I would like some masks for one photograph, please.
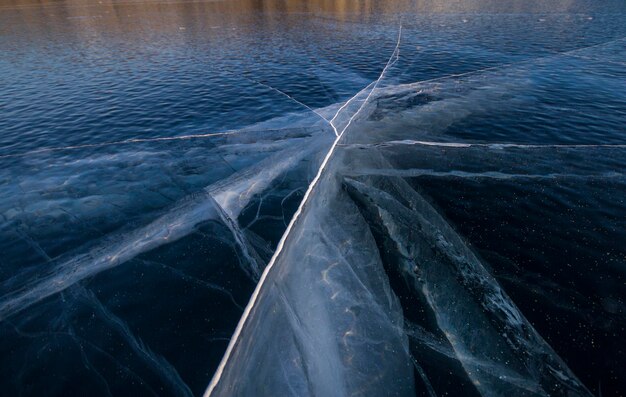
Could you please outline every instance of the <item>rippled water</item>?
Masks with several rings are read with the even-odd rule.
[[[202,395],[210,384],[211,395],[590,395],[617,396],[626,393],[626,332],[626,4],[622,1],[337,1],[47,1],[5,0],[0,3],[0,385],[3,395]]]

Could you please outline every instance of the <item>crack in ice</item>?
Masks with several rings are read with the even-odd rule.
[[[45,153],[61,151],[93,148],[142,143],[163,142],[183,140],[203,139],[224,136],[229,136],[244,135],[257,132],[268,131],[280,132],[286,130],[293,130],[293,127],[281,128],[255,129],[250,126],[243,128],[219,132],[200,134],[190,134],[161,137],[147,138],[133,138],[122,140],[97,143],[90,143],[74,145],[42,148],[24,152],[0,155],[0,159],[25,157]]]
[[[391,141],[386,141],[370,144],[364,144],[342,145],[341,146],[360,148],[383,146],[398,146],[405,145],[409,146],[414,145],[442,147],[464,148],[473,147],[483,147],[491,149],[516,148],[532,149],[555,148],[626,148],[626,144],[528,144],[506,143],[488,143],[456,142],[422,141],[418,140],[395,140]]]
[[[339,142],[348,128],[367,103],[369,99],[390,66],[396,62],[399,56],[399,49],[402,32],[402,27],[400,25],[396,47],[377,80],[373,84],[371,90],[363,103],[359,108],[352,116],[344,128],[338,134],[333,122],[339,113],[350,101],[362,92],[359,92],[338,110],[336,115],[331,120],[330,124],[335,130],[337,136],[323,160],[317,173],[307,189],[301,202],[297,210],[294,214],[287,228],[282,236],[272,257],[262,273],[261,277],[239,322],[230,341],[226,351],[204,395],[206,397],[210,397],[213,391],[219,382],[220,378],[236,344],[247,319],[256,303],[259,293],[265,282],[269,273],[275,264],[283,249],[286,241],[303,211],[312,192],[319,182]]]
[[[119,233],[110,235],[101,240],[99,244],[86,251],[59,262],[57,266],[51,268],[41,277],[18,287],[0,297],[0,322],[15,313],[25,309],[45,298],[60,292],[86,278],[122,264],[145,252],[178,240],[197,230],[197,226],[203,222],[220,217],[215,202],[232,219],[236,218],[253,196],[267,188],[269,184],[306,156],[312,149],[310,144],[305,150],[287,150],[270,157],[255,166],[235,174],[226,180],[208,186],[198,193],[181,200],[167,212],[146,225],[127,233]],[[237,244],[244,243],[235,236]]]
[[[567,51],[559,52],[554,52],[548,55],[536,57],[515,62],[505,63],[466,72],[441,76],[404,84],[399,84],[390,88],[399,91],[420,85],[426,83],[431,83],[454,78],[470,76],[484,72],[513,67],[521,65],[563,56],[573,56],[578,52],[604,46],[626,40],[625,36],[620,38],[604,42]]]
[[[388,147],[386,146],[424,146],[445,147],[458,148],[481,147],[492,149],[517,148],[530,149],[559,148],[626,148],[626,144],[528,144],[506,143],[483,143],[461,142],[429,141],[411,140],[399,140],[385,141],[368,144],[340,144],[340,146],[351,148]]]
[[[609,172],[594,174],[551,173],[541,174],[506,173],[497,171],[475,172],[469,172],[457,170],[449,171],[437,171],[430,169],[384,169],[379,168],[375,169],[365,169],[349,174],[352,176],[375,176],[414,177],[430,176],[433,177],[444,177],[478,179],[494,179],[498,180],[517,179],[596,179],[623,178],[626,174],[615,172]]]
[[[242,75],[243,78],[252,82],[259,85],[263,86],[276,92],[288,98],[294,102],[304,107],[317,115],[321,118],[328,123],[330,123],[330,121],[320,113],[316,110],[312,108],[308,105],[300,101],[294,97],[281,90],[270,85],[250,78]]]
[[[218,136],[232,135],[241,132],[237,130],[235,131],[230,131],[214,133],[184,135],[167,137],[145,138],[134,138],[117,141],[88,144],[73,145],[69,146],[44,148],[26,152],[13,154],[0,155],[0,159],[5,158],[25,157],[26,156],[44,153],[68,150],[73,150],[87,148],[93,148],[117,145],[131,144],[136,143],[144,143],[166,141],[184,140],[193,139],[208,138]]]

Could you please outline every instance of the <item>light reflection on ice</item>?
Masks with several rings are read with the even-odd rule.
[[[414,368],[432,397],[437,394],[423,367],[424,362],[411,351],[410,340],[460,365],[483,396],[526,395],[590,395],[587,389],[532,326],[479,259],[439,213],[401,177],[436,177],[508,179],[623,178],[624,174],[611,170],[611,155],[598,160],[604,171],[593,173],[586,162],[576,160],[626,148],[620,144],[544,144],[463,142],[439,137],[450,125],[476,114],[488,113],[501,106],[514,107],[525,100],[510,94],[524,91],[531,84],[526,67],[537,59],[403,85],[384,84],[400,56],[402,29],[396,47],[378,78],[343,103],[316,110],[279,89],[256,80],[250,80],[284,96],[316,115],[327,133],[332,128],[334,142],[325,134],[308,134],[298,128],[275,133],[280,138],[270,142],[255,142],[255,137],[219,145],[218,155],[235,173],[178,202],[144,227],[102,238],[96,246],[53,260],[25,230],[17,229],[23,240],[51,265],[46,273],[24,284],[18,277],[3,281],[0,302],[0,321],[60,291],[90,302],[131,347],[182,395],[190,394],[174,368],[144,345],[127,326],[78,283],[82,280],[193,233],[202,222],[218,218],[229,228],[250,279],[260,280],[205,395],[410,395],[415,393]],[[261,220],[262,196],[255,215],[243,229],[238,218],[254,198],[271,190],[272,184],[307,158],[318,166],[267,267],[244,230]],[[388,277],[393,271],[403,276],[417,299],[423,299],[437,321],[435,330],[407,321]],[[0,158],[29,157],[54,152],[122,145],[227,137],[241,132],[222,132],[47,148]],[[240,307],[228,290],[160,263],[146,263],[166,268],[187,281],[220,291]],[[272,153],[255,164],[231,165],[231,158],[260,151]],[[522,159],[533,160],[541,172],[525,173]],[[581,49],[553,56],[584,56]],[[2,214],[8,221],[14,218],[13,207]],[[283,202],[303,188],[296,188],[282,198]]]
[[[126,262],[140,254],[177,240],[194,231],[196,226],[208,220],[226,216],[228,220],[227,224],[232,230],[246,257],[252,262],[247,264],[247,273],[252,277],[259,272],[259,265],[252,257],[239,229],[235,227],[233,221],[254,196],[268,188],[274,180],[292,168],[305,157],[315,152],[317,147],[325,141],[318,137],[299,147],[284,150],[258,163],[206,188],[201,192],[182,200],[160,217],[147,225],[133,231],[107,237],[101,242],[86,252],[75,255],[68,259],[60,259],[50,266],[46,274],[24,285],[13,285],[12,279],[5,281],[2,290],[7,291],[0,300],[0,320],[51,295],[59,292],[88,277]]]
[[[385,191],[375,187],[379,182],[375,178],[361,182],[347,179],[345,183],[352,197],[359,202],[364,215],[378,226],[386,247],[397,252],[397,265],[402,273],[414,286],[416,293],[424,296],[454,351],[482,395],[502,395],[513,392],[517,395],[566,395],[570,392],[585,396],[588,392],[551,348],[538,334],[462,240],[436,211],[416,192],[400,180],[384,180]],[[410,203],[408,207],[393,196],[399,196],[403,202]],[[566,375],[556,377],[556,372]]]
[[[409,349],[407,337],[460,364],[480,394],[487,396],[523,395],[532,396],[586,396],[591,394],[564,362],[532,326],[479,259],[438,212],[399,176],[422,176],[507,179],[516,178],[622,178],[622,173],[610,171],[591,173],[587,163],[573,161],[587,150],[621,150],[625,145],[480,143],[411,139],[412,133],[439,134],[456,121],[496,108],[511,97],[510,90],[521,90],[532,83],[525,68],[537,59],[514,65],[505,65],[403,86],[377,87],[397,58],[401,41],[378,80],[346,102],[330,120],[340,131],[264,272],[232,338],[225,356],[204,395],[410,395],[414,393],[413,365],[430,395],[437,395],[418,358]],[[424,152],[432,149],[469,151],[452,160],[471,169],[473,156],[482,156],[479,166],[490,167],[490,157],[499,152],[494,165],[520,171],[519,158],[542,160],[562,153],[551,166],[564,168],[564,172],[530,173],[518,172],[410,169],[411,161],[419,163],[419,152],[411,154],[410,148],[394,152],[396,146],[420,146]],[[405,320],[385,273],[386,268],[405,277],[416,298],[423,300],[436,320],[437,329],[445,340]],[[410,100],[422,94],[425,82],[450,96],[421,106],[393,107],[396,98]],[[497,76],[493,82],[472,90],[471,83]],[[390,116],[382,121],[378,113],[388,100]],[[457,88],[468,78],[470,89]],[[610,169],[610,156],[601,165]],[[508,105],[517,105],[515,98]]]

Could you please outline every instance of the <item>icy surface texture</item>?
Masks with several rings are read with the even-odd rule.
[[[84,206],[63,197],[65,190],[58,190],[59,198],[43,202],[33,188],[23,197],[13,196],[21,204],[33,202],[40,208],[6,209],[3,226],[6,231],[13,229],[22,236],[20,244],[5,248],[9,252],[31,252],[33,265],[22,268],[18,257],[4,263],[0,312],[5,338],[6,366],[11,360],[19,362],[38,346],[66,352],[61,356],[53,355],[23,368],[20,379],[42,378],[41,372],[55,366],[60,370],[73,359],[85,366],[81,374],[87,389],[99,384],[105,394],[125,394],[133,390],[140,393],[155,389],[169,395],[192,395],[191,390],[177,373],[181,369],[188,374],[193,373],[194,361],[186,358],[187,354],[220,355],[232,322],[236,321],[271,252],[272,240],[279,236],[311,173],[319,167],[319,153],[332,142],[334,135],[330,127],[318,124],[318,116],[303,121],[290,120],[291,128],[274,129],[268,125],[203,137],[181,138],[196,143],[183,148],[179,165],[168,162],[171,172],[163,178],[160,167],[152,171],[158,177],[136,182],[149,187],[143,194],[146,201],[161,195],[151,212],[142,214],[132,223],[95,239],[90,243],[53,258],[54,247],[42,247],[37,241],[55,242],[50,236],[61,232],[41,225],[49,222],[61,226],[68,218],[79,224],[89,224],[99,217],[100,206]],[[103,157],[100,163],[92,164],[92,175],[80,173],[81,178],[93,178],[93,182],[71,179],[65,184],[76,184],[75,194],[84,194],[87,200],[106,202],[115,212],[132,213],[134,203],[125,203],[127,186],[118,181],[139,167],[149,168],[155,142],[142,143],[147,145],[143,162],[131,162],[137,152]],[[162,346],[168,339],[177,339],[193,348],[188,353],[178,348],[167,353],[174,363],[151,351],[145,341]],[[68,164],[42,168],[31,180],[47,190],[55,171],[66,176]],[[139,315],[133,307],[143,307],[153,299],[153,287],[173,296],[169,305],[159,304]],[[194,152],[206,159],[214,156],[224,175],[220,180],[220,169],[197,162],[208,169],[190,169]],[[201,322],[209,322],[213,335],[177,326],[190,318],[198,319],[198,329],[206,328]],[[165,325],[157,332],[148,331],[164,313],[169,313]],[[82,229],[71,229],[64,234],[67,240],[84,238]],[[201,387],[208,374],[198,370],[196,388]],[[98,236],[109,227],[104,221],[93,233]],[[113,381],[115,368],[124,371],[119,381]],[[120,167],[122,174],[108,174],[108,167]],[[117,316],[111,306],[127,314],[125,318]],[[51,393],[62,393],[66,386],[59,385]],[[120,221],[109,215],[106,221],[113,225]],[[147,272],[151,285],[141,285]],[[42,212],[53,219],[46,220],[36,215]],[[103,175],[114,176],[110,181],[102,180]],[[46,153],[34,153],[33,161]],[[210,302],[199,309],[198,302]],[[196,145],[208,140],[205,148]],[[133,143],[109,145],[125,147]],[[88,285],[97,285],[98,293]],[[80,386],[70,388],[79,393]],[[46,206],[57,210],[45,211]],[[128,381],[137,385],[129,388]]]
[[[626,391],[625,310],[626,126],[626,12],[622,1],[608,0],[601,5],[586,1],[350,2],[267,2],[233,1],[92,3],[76,0],[70,4],[0,6],[0,51],[11,55],[0,60],[1,76],[10,76],[0,107],[0,182],[0,387],[3,395],[178,396],[559,396],[622,395]]]
[[[593,49],[574,51],[420,83],[392,84],[402,55],[401,38],[381,76],[338,110],[337,137],[258,284],[206,395],[415,395],[415,389],[432,396],[455,389],[444,382],[434,386],[428,375],[457,377],[466,394],[471,386],[482,396],[587,396],[591,393],[526,318],[478,256],[429,202],[401,177],[437,177],[509,179],[624,179],[620,170],[624,144],[585,143],[590,137],[569,136],[575,143],[550,142],[547,136],[541,144],[508,135],[513,142],[489,143],[442,136],[454,123],[499,109],[524,107],[527,95],[545,88],[528,74],[536,74],[556,58],[582,55]],[[404,315],[395,294],[405,294]],[[602,50],[617,45],[623,50],[623,40],[601,46]],[[598,161],[588,161],[601,153]]]

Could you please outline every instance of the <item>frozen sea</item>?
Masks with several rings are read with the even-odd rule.
[[[0,396],[568,396],[624,396],[626,391],[626,4],[623,0],[337,0],[101,0],[0,0]]]

